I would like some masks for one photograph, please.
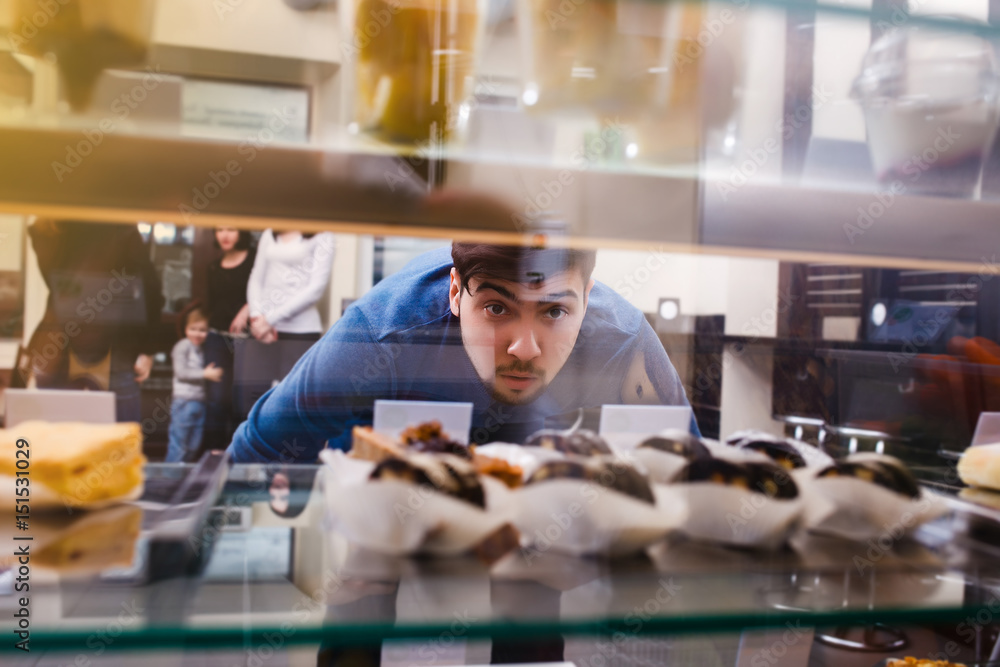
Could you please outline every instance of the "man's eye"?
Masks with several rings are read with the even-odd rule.
[[[548,314],[549,318],[556,320],[561,319],[569,314],[567,310],[560,307],[549,309]]]
[[[490,304],[486,306],[486,310],[490,315],[499,316],[506,314],[506,308],[499,304]]]

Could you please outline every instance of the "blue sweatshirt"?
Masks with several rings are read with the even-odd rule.
[[[474,403],[471,442],[520,442],[543,426],[544,418],[582,408],[625,403],[688,405],[683,387],[662,346],[643,314],[604,284],[594,284],[579,335],[568,360],[543,393],[531,404],[514,406],[495,401],[478,376],[462,344],[459,322],[449,308],[450,247],[423,254],[351,305],[338,322],[298,362],[286,378],[257,401],[245,422],[237,430],[230,448],[234,462],[315,461],[323,446],[349,450],[353,425],[371,425],[375,399],[453,401]],[[692,432],[698,431],[692,418]]]

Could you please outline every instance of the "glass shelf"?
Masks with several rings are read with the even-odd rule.
[[[392,147],[348,133],[339,109],[325,98],[340,82],[335,74],[314,87],[312,131],[303,145],[272,139],[254,144],[252,161],[245,140],[194,138],[181,120],[145,119],[137,112],[87,147],[78,167],[54,171],[101,124],[101,108],[80,116],[8,104],[0,111],[0,211],[94,220],[164,220],[208,226],[275,227],[524,242],[543,232],[553,244],[759,256],[806,261],[840,261],[872,266],[967,270],[980,266],[984,247],[993,247],[1000,199],[994,197],[994,164],[989,160],[979,197],[950,197],[890,192],[873,178],[861,109],[848,90],[871,39],[887,28],[914,26],[946,30],[962,39],[996,38],[1000,27],[965,19],[901,14],[876,2],[872,7],[790,0],[725,0],[687,4],[704,6],[698,53],[718,52],[727,63],[719,72],[703,62],[694,110],[636,108],[620,117],[577,111],[530,112],[521,98],[524,77],[496,64],[525,45],[511,20],[488,25],[479,82],[494,83],[477,93],[459,137],[447,146]],[[673,123],[678,112],[698,120],[690,142]],[[832,38],[840,39],[843,56],[830,58]],[[186,72],[177,70],[174,84],[181,90]],[[427,195],[432,186],[451,196]]]
[[[257,645],[279,636],[285,645],[321,642],[357,646],[390,639],[429,639],[450,631],[460,617],[465,638],[521,639],[579,635],[642,637],[662,634],[735,632],[745,629],[861,625],[872,622],[899,624],[959,623],[995,602],[1000,585],[999,548],[970,538],[969,515],[959,511],[886,548],[853,544],[815,536],[796,538],[789,549],[760,553],[674,539],[651,547],[645,555],[617,560],[572,558],[549,552],[513,551],[490,565],[473,558],[411,559],[388,557],[356,548],[324,528],[322,493],[315,466],[303,466],[306,481],[300,490],[293,484],[291,503],[304,509],[294,520],[277,516],[268,506],[266,467],[235,465],[205,535],[191,540],[212,550],[205,570],[195,577],[160,580],[148,567],[144,537],[138,539],[132,564],[83,575],[32,568],[32,646],[55,651],[82,651],[95,634],[116,626],[112,651]],[[176,475],[177,466],[150,464],[147,473],[152,480]]]

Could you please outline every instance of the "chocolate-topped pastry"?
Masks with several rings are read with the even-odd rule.
[[[787,470],[807,467],[806,461],[801,453],[788,443],[776,440],[754,439],[745,439],[738,442],[734,445],[740,449],[755,451],[766,455]]]
[[[543,429],[531,435],[524,444],[528,446],[536,446],[569,454],[574,454],[584,456],[590,456],[613,453],[608,444],[595,432],[584,429],[569,432],[551,429]]]
[[[899,463],[890,458],[880,459],[867,458],[862,460],[855,460],[841,461],[825,468],[817,474],[817,478],[852,477],[876,484],[892,491],[911,498],[918,498],[920,494],[919,486],[916,480],[908,470]]]
[[[638,445],[639,448],[648,448],[683,457],[689,461],[702,458],[710,458],[711,454],[707,447],[702,443],[700,439],[688,433],[679,432],[666,435],[659,435],[648,438]]]
[[[614,490],[646,503],[655,504],[655,499],[649,484],[645,477],[632,467],[624,463],[598,460],[565,460],[544,462],[526,482],[528,485],[558,479],[580,479],[590,481],[609,489]]]
[[[402,458],[395,457],[385,459],[377,465],[370,475],[371,480],[397,480],[428,487],[485,509],[485,495],[474,468],[468,461],[452,455],[427,455],[415,454]]]
[[[444,433],[440,422],[435,420],[406,428],[400,435],[401,440],[406,446],[415,451],[424,453],[451,454],[469,460],[473,458],[468,446],[452,440]]]
[[[794,482],[781,467],[769,463],[747,462],[738,462],[715,458],[692,460],[674,479],[675,483],[709,482],[741,488],[762,493],[770,497],[780,499],[791,499],[798,497],[798,489]]]

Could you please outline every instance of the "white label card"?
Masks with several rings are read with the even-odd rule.
[[[444,432],[453,440],[462,444],[468,444],[471,426],[473,403],[461,403],[426,401],[410,401],[376,400],[374,406],[373,429],[395,439],[408,427],[435,420],[441,423]]]
[[[974,434],[970,446],[975,446],[1000,442],[1000,412],[984,412],[980,414]]]
[[[654,434],[666,429],[689,431],[692,411],[689,406],[672,406],[602,405],[599,431],[601,435],[624,433]]]

